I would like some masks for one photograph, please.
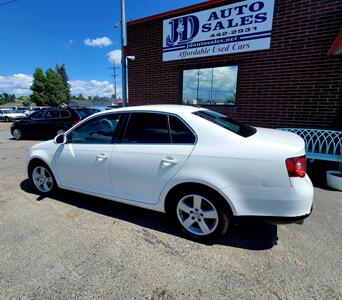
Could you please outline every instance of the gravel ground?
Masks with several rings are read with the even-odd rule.
[[[70,299],[74,298],[129,299],[234,299],[238,298],[251,299],[342,299],[342,193],[322,188],[315,188],[315,201],[313,214],[301,225],[294,224],[278,226],[270,225],[256,225],[234,226],[228,235],[213,245],[204,245],[181,238],[162,214],[62,190],[53,198],[43,198],[33,193],[26,176],[25,155],[28,148],[37,141],[15,141],[10,139],[9,124],[0,122],[0,299]]]

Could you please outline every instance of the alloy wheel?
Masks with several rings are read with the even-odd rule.
[[[209,235],[215,231],[218,225],[219,219],[218,213],[214,205],[206,198],[202,196],[198,195],[187,195],[181,199],[178,203],[177,208],[177,216],[180,223],[185,230],[194,235],[201,236],[205,236]]]
[[[32,179],[35,186],[40,192],[44,193],[48,193],[52,190],[53,186],[53,180],[52,176],[49,171],[49,170],[42,166],[38,166],[36,167],[35,167],[32,173]]]

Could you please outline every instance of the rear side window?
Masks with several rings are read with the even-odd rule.
[[[167,115],[163,114],[151,113],[131,113],[125,132],[123,143],[129,143],[152,144],[158,144],[171,143],[171,140],[168,127],[168,122]]]
[[[194,144],[196,139],[195,135],[193,133],[183,121],[176,117],[170,115],[169,117],[170,127],[171,133],[172,143],[177,144]]]
[[[61,110],[63,111],[60,111],[61,115],[61,118],[67,118],[71,116],[69,111],[65,110]]]
[[[207,110],[202,110],[204,111],[200,111],[194,112],[194,114],[200,117],[218,125],[230,131],[243,137],[247,137],[251,136],[256,133],[256,129],[247,125],[241,123],[236,120],[233,119],[219,113],[213,111]]]

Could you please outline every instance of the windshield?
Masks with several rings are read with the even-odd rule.
[[[7,110],[3,110],[3,112],[6,114],[11,113],[15,113],[17,112],[11,109],[5,109]]]
[[[200,111],[194,112],[194,114],[205,119],[222,127],[243,137],[248,137],[253,135],[256,131],[257,130],[253,127],[243,124],[238,121],[216,112],[208,110],[202,110],[204,111]]]

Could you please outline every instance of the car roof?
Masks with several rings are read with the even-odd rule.
[[[186,105],[161,104],[158,104],[154,105],[150,105],[134,106],[118,108],[112,110],[108,110],[105,112],[111,112],[116,111],[114,112],[145,111],[163,112],[179,114],[186,113],[192,113],[203,109],[198,107]]]

